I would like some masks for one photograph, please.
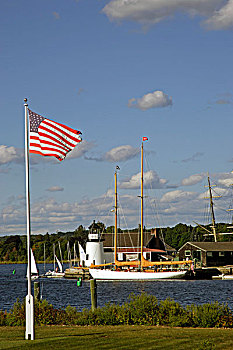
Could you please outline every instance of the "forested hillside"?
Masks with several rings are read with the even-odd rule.
[[[85,246],[88,234],[88,229],[85,229],[81,224],[74,232],[59,232],[51,234],[46,234],[44,235],[40,234],[31,236],[31,245],[37,262],[46,260],[46,262],[53,261],[53,246],[55,243],[56,255],[60,257],[58,241],[60,243],[63,260],[68,260],[68,245],[73,257],[74,242],[76,246],[76,251],[78,255],[78,242]],[[209,241],[213,240],[213,236],[205,236],[207,232],[202,228],[198,226],[193,227],[193,226],[180,223],[173,227],[157,228],[157,232],[159,232],[160,238],[164,240],[169,245],[177,250],[185,243],[188,241]],[[26,247],[26,236],[14,235],[12,236],[4,236],[0,237],[0,262],[26,262],[26,256],[27,252]],[[220,223],[216,225],[216,232],[230,232],[232,231],[228,228],[229,224]],[[102,233],[114,232],[114,227],[112,226],[106,228],[104,224],[99,222],[98,224]],[[233,240],[233,234],[231,235],[219,236],[219,241],[229,241]],[[211,226],[205,226],[205,228],[211,231]],[[130,231],[134,232],[138,231],[138,227]]]
[[[73,254],[74,243],[76,243],[76,249],[78,254],[78,241],[84,246],[87,239],[88,231],[80,225],[75,231],[71,232],[59,232],[51,234],[45,234],[31,235],[31,246],[34,253],[35,258],[37,262],[44,261],[44,256],[46,262],[53,261],[54,258],[53,253],[53,246],[55,243],[56,254],[59,258],[60,255],[58,243],[59,241],[61,248],[63,261],[68,259],[68,247],[69,245],[72,256]],[[13,235],[15,236],[8,236],[0,237],[0,262],[26,262],[27,254],[26,246],[27,244],[27,240],[26,236]]]

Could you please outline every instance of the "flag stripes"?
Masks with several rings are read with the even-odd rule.
[[[60,161],[66,157],[67,153],[71,151],[78,143],[82,141],[81,136],[81,132],[59,123],[53,121],[43,117],[29,110],[29,116],[30,128],[29,137],[30,141],[29,146],[29,152],[39,154],[45,156],[52,156],[56,157]]]

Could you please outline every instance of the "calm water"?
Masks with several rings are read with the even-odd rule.
[[[139,294],[143,292],[156,296],[159,300],[163,300],[169,297],[182,305],[193,304],[202,304],[217,301],[221,303],[227,303],[233,311],[233,280],[199,280],[195,281],[175,280],[159,280],[161,281],[147,282],[97,282],[97,288],[98,306],[102,306],[108,302],[123,303],[131,293]],[[90,289],[89,282],[83,282],[82,287],[77,287],[75,280],[45,278],[40,280],[42,297],[52,304],[56,307],[64,308],[69,305],[74,306],[79,310],[86,308],[90,308],[91,304]],[[13,264],[11,265],[0,265],[0,309],[5,310],[9,310],[18,298],[21,302],[27,293],[26,264]],[[40,273],[44,273],[44,266],[39,264],[39,269]],[[46,269],[53,269],[52,264],[47,264]],[[16,272],[13,274],[14,268]]]

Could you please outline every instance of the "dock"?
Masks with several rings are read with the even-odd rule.
[[[74,267],[76,266],[68,268],[65,271],[65,275],[64,277],[68,279],[77,279],[81,277],[83,281],[84,280],[89,280],[90,278],[89,268],[81,267]]]

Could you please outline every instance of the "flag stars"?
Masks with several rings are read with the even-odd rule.
[[[30,128],[30,132],[34,132],[38,133],[38,129],[40,124],[45,118],[29,110],[29,114]]]

